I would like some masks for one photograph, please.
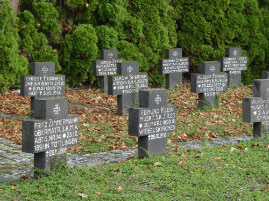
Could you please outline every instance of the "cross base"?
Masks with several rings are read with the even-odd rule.
[[[204,93],[199,93],[199,100],[198,107],[201,108],[206,108],[214,106],[216,103],[216,98],[215,94],[214,96],[205,96]]]
[[[108,76],[106,75],[102,76],[100,78],[100,86],[103,91],[104,89],[104,92],[107,92],[108,90]]]
[[[141,157],[147,157],[147,158],[154,155],[161,155],[166,156],[166,137],[158,138],[151,140],[150,141],[150,136],[140,136],[142,137],[138,137],[138,156]]]
[[[234,86],[238,86],[241,82],[241,71],[229,71],[228,76],[228,85],[234,87]]]
[[[182,87],[182,73],[181,73],[175,72],[177,73],[166,74],[166,89],[173,89],[177,87],[177,85],[181,87]]]
[[[255,137],[266,138],[267,134],[269,137],[269,127],[265,125],[260,122],[255,122],[257,123],[253,123],[253,137]]]
[[[37,179],[40,175],[45,174],[44,170],[48,170],[55,169],[61,167],[62,167],[67,164],[66,161],[66,153],[54,155],[55,156],[49,156],[45,153],[47,152],[41,152],[39,153],[35,153],[34,156],[34,168],[38,169],[38,170],[34,172],[34,178]],[[42,172],[43,169],[43,174]]]
[[[128,111],[130,107],[134,107],[135,102],[138,106],[138,99],[139,101],[138,93],[129,93],[131,94],[127,94],[119,95],[117,97],[117,114],[120,115],[124,115],[128,114]]]

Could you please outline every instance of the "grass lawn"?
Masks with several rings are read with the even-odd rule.
[[[38,180],[34,180],[29,178],[23,178],[19,181],[0,184],[0,200],[111,200],[264,200],[269,200],[269,140],[254,139],[246,143],[212,148],[205,148],[201,150],[178,149],[168,154],[166,158],[160,157],[153,157],[149,159],[139,159],[135,158],[121,163],[104,165],[105,166],[75,168],[64,168],[60,170],[53,171],[46,177],[42,177]]]

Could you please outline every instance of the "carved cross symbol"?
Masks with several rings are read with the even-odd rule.
[[[237,50],[234,50],[233,53],[234,56],[238,55],[237,54]]]
[[[155,98],[155,100],[156,104],[160,104],[161,100],[160,94],[159,96],[158,94]]]
[[[111,52],[107,55],[111,58],[113,57],[113,53]]]
[[[48,68],[49,67],[46,66],[42,67],[42,72],[44,72],[46,74],[48,72]]]
[[[176,51],[174,51],[173,53],[173,57],[174,55],[175,57],[179,55],[180,54]]]
[[[211,72],[215,71],[216,68],[213,66],[211,66],[210,69]]]
[[[58,115],[60,111],[60,107],[59,104],[56,104],[53,108],[53,110],[54,114]]]
[[[133,69],[130,65],[127,69],[130,74],[133,70]]]

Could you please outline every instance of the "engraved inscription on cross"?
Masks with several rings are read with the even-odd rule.
[[[119,115],[123,115],[128,114],[128,108],[134,105],[134,103],[138,101],[138,90],[148,88],[148,77],[147,73],[139,74],[139,66],[138,62],[124,62],[122,63],[118,63],[117,66],[117,74],[120,74],[118,75],[112,75],[108,76],[108,94],[113,95],[117,95],[117,111]]]
[[[139,108],[129,108],[129,127],[128,129],[129,135],[136,136],[138,137],[138,155],[141,156],[148,157],[152,155],[166,155],[166,133],[172,131],[176,131],[176,106],[171,104],[167,104],[167,99],[168,95],[166,89],[140,89],[139,92]]]
[[[243,98],[243,120],[244,122],[253,123],[253,135],[254,137],[258,137],[265,138],[269,133],[269,79],[257,79],[253,80],[253,97],[249,97]]]
[[[222,72],[221,74],[220,71],[220,62],[201,62],[200,65],[200,73],[202,74],[191,74],[191,92],[195,93],[199,93],[199,102],[198,107],[200,108],[204,108],[215,105],[216,100],[216,95],[220,94],[218,92],[227,91],[228,77],[227,73]]]
[[[31,98],[31,109],[33,112],[34,108],[34,102],[35,98],[47,97],[60,96],[64,96],[65,94],[65,76],[63,75],[55,75],[55,63],[51,62],[32,62],[31,65],[31,74],[33,75],[21,76],[20,87],[20,95],[25,97],[26,96],[30,96]]]
[[[221,67],[221,71],[226,72],[228,72],[228,86],[235,86],[241,83],[241,71],[243,71],[247,70],[247,57],[245,56],[241,56],[241,48],[239,47],[236,47],[232,48],[226,48],[225,51],[225,56],[227,57],[221,58],[220,57]]]
[[[182,57],[182,48],[177,48],[175,49],[171,49],[167,50],[166,55],[166,59],[160,59],[159,62],[159,73],[162,74],[166,74],[166,88],[169,89],[175,88],[177,85],[182,86],[182,73],[189,72],[189,58],[187,57]]]
[[[95,76],[100,76],[101,80],[101,90],[102,88],[105,92],[106,91],[108,90],[108,86],[107,77],[109,75],[116,74],[117,72],[117,63],[125,61],[124,59],[118,59],[118,50],[115,50],[110,49],[106,50],[102,50],[101,55],[101,60],[99,60],[93,61],[93,72]]]
[[[23,120],[22,127],[22,151],[29,153],[34,153],[34,167],[41,169],[51,169],[51,160],[56,160],[57,159],[56,155],[62,156],[66,153],[67,147],[76,145],[78,141],[78,115],[68,115],[68,102],[67,98],[37,98],[35,105],[35,111],[34,115],[35,119]],[[54,161],[55,163],[60,162],[58,161]]]

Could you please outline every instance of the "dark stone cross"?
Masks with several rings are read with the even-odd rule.
[[[118,63],[117,66],[117,73],[120,75],[113,75],[108,76],[108,94],[113,95],[117,95],[117,111],[119,115],[124,115],[128,113],[128,108],[132,106],[137,102],[138,102],[138,91],[139,89],[148,88],[148,75],[144,73],[145,74],[139,74],[139,66],[138,62],[124,62],[122,63]]]
[[[228,82],[228,77],[227,73],[220,73],[220,62],[201,62],[200,65],[200,73],[202,74],[191,74],[191,92],[198,93],[199,93],[199,100],[198,107],[201,108],[205,108],[211,106],[213,106],[216,102],[216,96],[219,92],[226,91]]]
[[[189,72],[189,58],[187,57],[182,57],[182,48],[177,48],[175,49],[168,49],[166,53],[166,58],[168,59],[160,59],[159,62],[159,73],[162,74],[166,74],[166,88],[169,89],[175,88],[177,85],[182,86],[182,73]]]
[[[45,170],[50,170],[52,166],[56,166],[61,162],[66,162],[61,160],[66,152],[67,147],[76,145],[78,141],[78,115],[68,115],[68,102],[67,98],[39,98],[35,100],[34,111],[34,118],[36,119],[23,120],[22,125],[22,151],[29,153],[34,153],[34,167]]]
[[[33,75],[21,76],[20,87],[20,95],[25,97],[30,95],[31,99],[31,110],[33,116],[35,98],[49,97],[58,96],[65,96],[65,76],[63,75],[55,75],[55,63],[51,62],[32,62],[31,65],[31,74]]]
[[[118,59],[118,50],[114,50],[108,49],[110,50],[102,50],[101,55],[101,60],[99,60],[93,61],[93,72],[95,76],[100,76],[101,80],[101,89],[103,89],[105,91],[109,90],[108,89],[108,75],[117,74],[117,63],[125,61],[124,59]]]
[[[265,138],[269,133],[269,79],[257,79],[253,80],[253,97],[249,97],[243,98],[243,120],[244,122],[253,123],[253,135],[254,137],[258,137]]]
[[[166,133],[172,131],[176,131],[176,106],[171,104],[167,104],[168,93],[166,89],[139,89],[139,108],[130,108],[129,111],[129,130],[128,128],[129,135],[136,136],[138,137],[138,155],[141,156],[148,157],[152,155],[166,155]]]
[[[225,51],[225,56],[227,57],[221,58],[220,57],[221,67],[221,71],[226,72],[228,72],[228,86],[235,86],[241,83],[241,71],[243,71],[247,70],[247,57],[245,56],[241,56],[241,49],[240,47],[237,47],[233,48],[226,48]]]

